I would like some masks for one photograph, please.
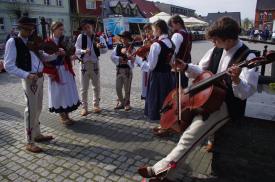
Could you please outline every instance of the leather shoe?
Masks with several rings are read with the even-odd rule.
[[[101,113],[102,109],[98,106],[94,106],[93,112],[96,113]]]
[[[145,178],[149,178],[156,177],[156,176],[152,168],[153,167],[145,166],[144,167],[140,167],[138,170],[138,172],[141,176]]]
[[[166,137],[172,134],[174,132],[170,129],[166,129],[162,128],[160,126],[158,127],[153,128],[153,133],[155,136],[162,137]]]
[[[83,116],[87,116],[88,114],[88,110],[86,109],[82,109],[80,115]]]
[[[41,134],[41,135],[35,138],[34,141],[37,142],[42,142],[49,141],[53,139],[53,136],[48,135],[50,136],[44,135]]]
[[[26,146],[26,150],[31,152],[34,153],[40,153],[44,151],[39,147],[34,144],[27,144]]]

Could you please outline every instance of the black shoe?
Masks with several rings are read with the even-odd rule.
[[[146,100],[146,97],[141,96],[141,100]]]
[[[118,105],[113,109],[117,110],[124,109],[124,105]]]

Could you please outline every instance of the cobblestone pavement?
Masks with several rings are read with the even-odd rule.
[[[134,69],[134,75],[131,98],[132,111],[128,112],[112,110],[116,104],[115,83],[115,67],[109,58],[110,52],[102,56],[100,61],[101,69],[102,100],[101,105],[104,111],[100,114],[91,114],[84,118],[79,116],[79,110],[72,113],[73,118],[78,122],[73,126],[69,127],[65,127],[58,123],[58,117],[54,114],[50,114],[47,110],[47,80],[45,77],[44,92],[43,111],[40,118],[43,132],[53,134],[56,138],[51,142],[40,145],[45,149],[45,153],[39,154],[33,154],[29,153],[24,150],[24,127],[23,118],[24,102],[23,93],[20,80],[5,73],[0,74],[0,133],[1,137],[0,142],[0,181],[141,181],[141,178],[137,175],[136,171],[139,166],[146,164],[153,164],[158,160],[165,156],[175,145],[179,137],[176,135],[168,138],[160,139],[153,136],[150,129],[158,125],[146,119],[143,115],[144,102],[140,100],[140,83],[141,77],[139,69]],[[207,153],[199,147],[191,153],[182,168],[182,174],[179,174],[179,179],[190,181],[196,180],[188,177],[205,178],[211,174],[211,153]],[[209,47],[209,43],[204,41],[194,43],[192,54],[195,63],[198,61]],[[89,98],[92,103],[92,92],[90,88]],[[78,74],[77,63],[76,62],[76,71]],[[259,50],[262,45],[257,45]],[[77,73],[77,83],[79,84]]]

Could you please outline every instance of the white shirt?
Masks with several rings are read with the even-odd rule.
[[[84,62],[89,61],[91,61],[95,63],[99,60],[98,59],[95,53],[92,41],[91,42],[91,37],[87,35],[87,49],[90,49],[91,50],[91,54],[85,54],[83,58],[83,60]],[[76,44],[75,42],[76,54],[80,59],[81,55],[86,51],[82,49],[82,34],[80,34],[77,39]]]
[[[33,73],[42,72],[43,68],[43,64],[33,51],[29,51],[31,56],[31,71],[29,72],[27,72],[17,67],[16,65],[17,51],[14,38],[10,38],[7,42],[5,47],[4,62],[4,66],[7,72],[21,78],[25,79],[28,77],[29,73]],[[26,44],[28,40],[27,38],[22,38],[19,34],[19,36],[23,41]]]
[[[255,93],[257,89],[259,73],[256,70],[256,68],[251,69],[243,68],[241,72],[240,77],[241,81],[238,85],[232,84],[233,92],[235,96],[243,100],[247,99],[250,96]],[[186,75],[190,78],[195,78],[205,70],[208,68],[210,61],[214,48],[212,48],[206,53],[199,63],[199,65],[189,64],[188,63],[188,68],[186,71]],[[244,43],[239,40],[237,44],[229,50],[224,50],[219,65],[217,72],[217,73],[222,72],[226,70],[231,59],[236,52],[243,44]],[[250,60],[254,58],[255,58],[255,54],[252,53],[247,56],[246,60]]]
[[[122,57],[118,56],[117,57],[116,51],[117,53],[117,48],[116,46],[111,55],[111,59],[113,63],[117,66],[119,65],[119,59]],[[134,67],[134,62],[133,64],[131,60],[128,60],[128,61],[127,63],[132,70]],[[135,51],[134,49],[133,51]]]
[[[142,61],[142,59],[140,58],[136,59],[136,63],[139,65],[140,65],[142,71],[148,72],[154,70],[158,62],[159,55],[161,51],[161,47],[159,43],[157,42],[155,42],[151,45],[149,53],[147,60],[148,61]],[[157,39],[165,43],[165,45],[169,47],[170,48],[172,47],[172,43],[171,42],[169,38],[168,40],[168,36],[167,34],[163,34]]]
[[[173,34],[171,39],[175,46],[175,54],[178,54],[178,52],[182,43],[184,40],[183,36],[179,33],[175,33]],[[183,31],[185,32],[185,30],[180,30]]]

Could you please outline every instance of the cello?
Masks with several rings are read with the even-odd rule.
[[[202,114],[204,118],[210,114],[218,110],[224,101],[226,93],[224,85],[222,81],[228,73],[228,70],[215,74],[215,75],[209,71],[205,71],[202,73],[194,80],[192,85],[185,89],[181,91],[180,107],[182,111],[180,113],[182,119],[180,120],[178,119],[177,106],[177,94],[175,90],[171,91],[166,98],[160,111],[161,117],[160,124],[162,128],[167,129],[171,129],[179,133],[184,132],[191,123],[195,115]],[[245,68],[251,69],[258,66],[265,65],[270,63],[275,62],[275,51],[273,51],[268,53],[265,57],[257,57],[248,61],[248,59],[235,65],[241,68],[247,67]]]

